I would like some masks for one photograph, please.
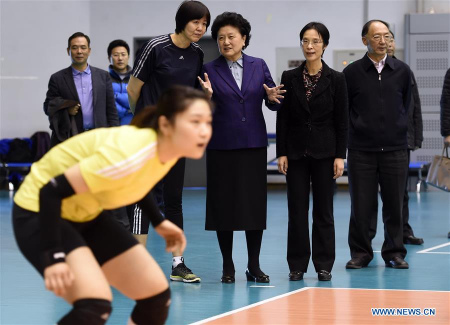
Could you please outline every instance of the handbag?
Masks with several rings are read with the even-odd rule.
[[[430,185],[445,191],[450,192],[450,159],[448,153],[448,145],[447,142],[444,146],[441,156],[435,155],[432,162],[427,176],[426,183]],[[444,152],[446,154],[444,157]]]

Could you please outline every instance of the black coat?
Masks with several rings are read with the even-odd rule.
[[[412,88],[412,93],[410,105],[408,112],[408,127],[407,136],[408,148],[413,150],[417,148],[421,148],[423,140],[423,122],[422,117],[421,104],[419,95],[418,88],[413,72],[411,70]]]
[[[90,66],[92,79],[93,99],[93,109],[95,128],[103,127],[118,126],[119,122],[117,110],[115,104],[115,100],[109,73],[103,70]],[[65,100],[72,100],[78,103],[80,102],[73,77],[72,69],[69,65],[69,67],[54,73],[50,78],[45,101],[43,106],[45,114],[49,115],[49,102],[56,98],[61,98]],[[75,121],[79,133],[83,132],[83,122],[82,111],[80,110],[75,116]],[[51,141],[53,146],[61,142],[55,134],[55,130],[54,121],[50,120],[50,128],[52,131]]]
[[[347,82],[349,106],[349,131],[348,148],[363,151],[387,151],[407,149],[407,137],[408,111],[411,99],[411,71],[408,65],[387,55],[384,69],[379,73],[366,53],[363,58],[356,61],[347,66],[343,71]]]
[[[306,62],[296,69],[284,71],[282,75],[281,83],[287,91],[281,108],[277,114],[276,132],[277,136],[277,157],[286,156],[290,159],[299,159],[306,155],[319,159],[333,157],[345,159],[348,134],[348,104],[346,82],[344,75],[330,68],[322,61],[323,71],[311,98],[307,101],[302,73]]]
[[[441,134],[444,138],[450,135],[450,69],[448,69],[445,76],[441,99],[440,103],[441,107]]]
[[[417,83],[414,74],[411,69],[411,100],[408,112],[408,120],[407,137],[408,149],[414,150],[418,148],[421,148],[423,140],[423,122],[422,115],[420,98]],[[394,55],[393,58],[397,59]]]

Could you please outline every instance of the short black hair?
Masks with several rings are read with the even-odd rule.
[[[300,40],[304,39],[303,38],[304,33],[308,30],[312,29],[316,30],[322,39],[322,40],[326,47],[327,45],[328,47],[330,35],[329,31],[325,25],[319,22],[311,22],[307,24],[306,24],[300,32]]]
[[[382,20],[374,19],[375,20],[371,20],[365,23],[362,29],[362,31],[361,36],[364,37],[366,36],[372,23],[377,22],[379,22],[383,24],[390,30],[390,27],[388,23]]]
[[[211,18],[209,10],[202,2],[193,0],[189,0],[187,1],[183,1],[178,9],[175,17],[176,25],[175,33],[178,34],[182,32],[185,28],[189,21],[200,19],[206,16],[207,24],[207,28],[209,27]]]
[[[392,36],[393,39],[395,39],[395,35],[394,34],[390,29],[389,32]]]
[[[68,42],[68,48],[70,48],[71,44],[71,40],[75,38],[82,37],[83,37],[87,40],[88,46],[89,48],[90,46],[90,40],[89,36],[81,32],[76,32],[69,37]]]
[[[119,39],[115,40],[113,40],[109,45],[107,49],[108,57],[109,59],[111,56],[112,50],[117,47],[122,47],[126,48],[128,55],[130,54],[130,49],[128,44],[126,41]]]
[[[212,38],[217,42],[217,36],[220,29],[225,26],[232,26],[238,29],[241,35],[246,37],[245,44],[242,49],[244,49],[248,47],[251,36],[250,34],[251,26],[249,22],[240,14],[233,12],[225,12],[216,17],[212,25],[211,32]]]

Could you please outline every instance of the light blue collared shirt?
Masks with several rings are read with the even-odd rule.
[[[92,79],[90,66],[88,65],[86,69],[82,72],[79,71],[72,67],[72,71],[74,80],[81,106],[82,113],[83,117],[83,128],[89,130],[95,127],[94,121],[93,108],[93,98]]]
[[[243,58],[242,56],[236,61],[234,61],[234,62],[227,59],[226,58],[227,63],[236,82],[240,90],[241,88],[243,76]]]

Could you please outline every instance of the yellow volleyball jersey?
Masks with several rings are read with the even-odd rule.
[[[96,129],[80,134],[65,141],[53,148],[41,159],[32,165],[30,172],[14,197],[14,202],[21,207],[29,211],[39,212],[39,190],[54,177],[64,173],[70,167],[79,163],[82,176],[89,188],[88,192],[74,195],[63,200],[61,214],[62,218],[72,221],[81,222],[92,220],[105,209],[114,209],[134,203],[143,198],[153,187],[171,168],[177,161],[172,160],[162,165],[157,154],[157,139],[155,131],[147,128],[143,129],[130,126]]]

